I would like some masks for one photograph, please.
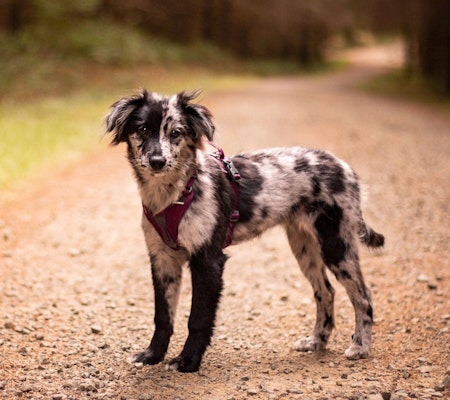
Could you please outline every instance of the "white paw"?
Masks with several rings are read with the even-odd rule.
[[[322,350],[325,348],[325,344],[323,342],[315,340],[315,339],[311,337],[306,337],[308,338],[301,339],[295,342],[293,346],[294,350],[305,352]]]
[[[368,346],[360,345],[353,343],[352,344],[345,352],[345,355],[348,359],[353,360],[368,358],[370,353],[370,349]]]

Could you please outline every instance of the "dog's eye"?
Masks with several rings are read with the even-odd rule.
[[[179,137],[182,133],[181,129],[172,129],[171,133],[170,134],[173,139],[174,137],[174,139]]]

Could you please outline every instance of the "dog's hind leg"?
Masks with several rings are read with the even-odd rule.
[[[173,327],[179,296],[182,274],[182,269],[181,264],[176,263],[172,257],[161,254],[160,256],[151,256],[152,281],[153,280],[155,308],[154,320],[155,324],[155,331],[150,344],[144,352],[137,354],[134,358],[134,362],[140,362],[144,364],[155,364],[160,362],[164,359],[173,331]]]
[[[205,251],[200,254],[193,256],[190,262],[190,266],[192,283],[192,299],[191,310],[188,324],[189,334],[182,351],[179,356],[169,362],[169,368],[177,370],[181,372],[194,372],[198,370],[204,353],[209,344],[213,333],[216,314],[223,286],[223,281],[222,277],[224,265],[227,258],[221,251],[213,257],[209,252]]]
[[[314,226],[319,240],[323,262],[335,275],[337,279],[345,288],[355,310],[355,331],[352,344],[345,352],[347,358],[352,359],[367,358],[370,353],[373,319],[373,308],[369,290],[366,286],[360,268],[357,243],[357,230],[350,220],[350,214],[345,215],[342,208],[336,204],[332,206],[324,206],[314,222]]]
[[[316,305],[316,321],[312,335],[306,338],[298,340],[294,345],[294,348],[299,351],[314,351],[321,350],[325,348],[334,326],[334,290],[327,277],[325,267],[322,261],[319,244],[313,235],[304,231],[299,229],[295,223],[290,223],[286,229],[289,243],[294,254],[303,273],[312,286]]]
[[[355,312],[355,331],[352,337],[352,344],[345,352],[346,358],[353,359],[367,358],[370,353],[372,336],[373,314],[373,307],[370,292],[365,283],[360,268],[359,259],[356,244],[356,242],[351,245],[347,245],[345,260],[336,265],[329,265],[330,270],[334,273],[338,281],[344,286],[354,308]]]

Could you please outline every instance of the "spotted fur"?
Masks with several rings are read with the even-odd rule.
[[[169,362],[169,367],[183,372],[198,371],[203,354],[210,342],[223,285],[222,274],[227,257],[222,249],[234,200],[232,187],[215,159],[204,152],[204,140],[213,140],[214,128],[211,113],[203,106],[192,102],[196,95],[183,92],[167,98],[144,90],[137,95],[121,99],[113,105],[106,119],[106,131],[113,134],[112,144],[127,142],[128,158],[136,176],[143,204],[155,215],[178,199],[189,179],[196,173],[193,189],[196,196],[180,223],[178,240],[183,249],[177,252],[168,247],[144,216],[142,226],[150,257],[155,297],[155,331],[149,347],[135,357],[135,361],[154,365],[164,359],[172,333],[182,274],[182,265],[188,261],[193,285],[191,313],[188,324],[189,334],[181,354]],[[373,317],[372,300],[359,266],[358,240],[371,247],[382,247],[385,238],[367,226],[361,214],[358,177],[348,164],[323,151],[295,147],[291,148],[277,148],[236,155],[231,159],[240,173],[238,207],[241,218],[234,228],[233,243],[238,243],[260,235],[269,228],[279,224],[285,227],[289,243],[302,271],[313,287],[317,316],[312,335],[295,343],[294,347],[301,351],[324,350],[335,323],[333,305],[335,292],[327,277],[326,270],[330,270],[345,288],[355,309],[355,331],[351,345],[345,352],[349,359],[367,358],[370,352]]]

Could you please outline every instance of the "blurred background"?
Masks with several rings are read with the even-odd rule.
[[[385,88],[391,95],[410,87],[445,98],[450,92],[450,0],[139,0],[78,0],[64,1],[42,0],[0,0],[0,188],[31,170],[36,162],[42,163],[61,154],[70,160],[70,149],[75,157],[93,144],[92,131],[100,131],[99,115],[104,115],[111,100],[141,86],[164,92],[196,87],[211,88],[234,86],[238,82],[263,75],[308,73],[344,67],[345,63],[336,55],[345,48],[397,41],[402,41],[404,57],[401,68],[393,72],[373,86]],[[23,143],[28,143],[25,150],[16,142],[19,134]]]

